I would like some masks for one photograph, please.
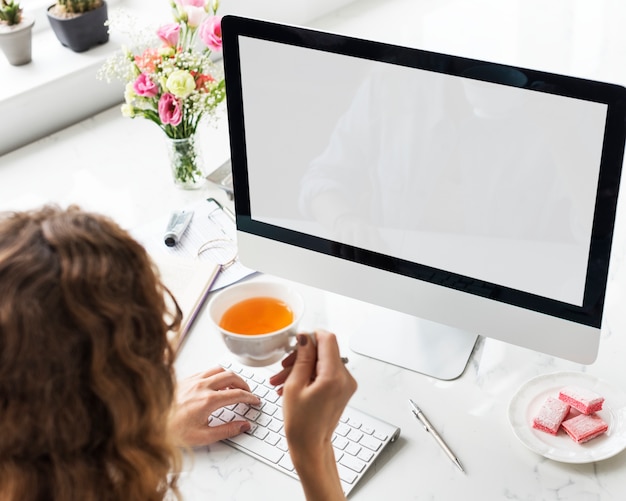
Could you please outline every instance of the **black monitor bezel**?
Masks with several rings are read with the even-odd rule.
[[[626,89],[618,85],[463,57],[432,52],[299,27],[229,15],[222,18],[223,53],[237,227],[240,231],[392,272],[549,315],[600,329],[604,305],[626,137]],[[466,69],[479,65],[509,68],[524,73],[528,80],[522,88],[606,104],[607,115],[583,303],[581,307],[476,279],[387,256],[341,243],[301,233],[255,220],[251,213],[247,167],[245,128],[238,41],[240,36],[254,38],[453,75],[467,77]],[[502,83],[487,78],[481,77],[487,81]]]

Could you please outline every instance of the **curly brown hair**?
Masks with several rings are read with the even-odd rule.
[[[177,482],[181,456],[166,430],[175,389],[173,353],[166,335],[180,325],[180,310],[168,307],[166,290],[144,248],[110,219],[72,207],[65,210],[50,206],[35,211],[11,213],[0,218],[0,498],[16,500],[116,500],[157,501],[172,493],[178,497]]]

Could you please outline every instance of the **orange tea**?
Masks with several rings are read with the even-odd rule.
[[[292,323],[294,319],[293,311],[287,304],[279,299],[271,297],[253,297],[241,301],[228,308],[222,316],[219,323],[220,327],[226,330],[237,334],[252,335],[266,334],[272,332],[280,330]]]

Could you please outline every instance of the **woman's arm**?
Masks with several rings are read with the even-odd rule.
[[[292,460],[300,478],[308,501],[332,501],[345,499],[340,482],[331,441],[335,429],[346,405],[356,390],[357,384],[341,360],[335,335],[324,331],[317,331],[314,336],[303,334],[298,335],[298,350],[283,361],[284,370],[270,379],[271,384],[284,384],[280,391],[283,397],[283,409],[285,421],[285,432]]]

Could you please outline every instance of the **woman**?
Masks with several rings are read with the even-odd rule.
[[[246,430],[249,425],[243,421],[214,428],[207,426],[207,417],[215,409],[235,402],[258,403],[243,379],[218,368],[183,381],[176,392],[172,351],[166,335],[180,325],[180,311],[167,311],[167,292],[145,250],[109,218],[72,208],[45,207],[36,211],[6,214],[0,218],[0,500],[160,500],[172,494],[178,496],[179,447],[207,444]],[[318,331],[316,344],[301,334],[299,350],[284,361],[285,369],[271,379],[283,393],[286,436],[308,500],[344,499],[332,456],[331,435],[342,411],[357,385],[340,360],[334,335]]]

